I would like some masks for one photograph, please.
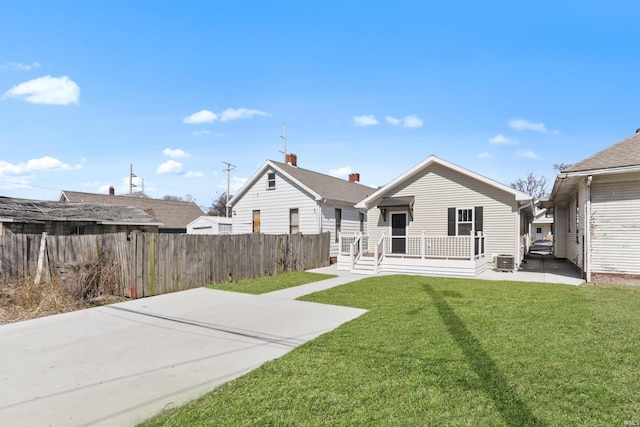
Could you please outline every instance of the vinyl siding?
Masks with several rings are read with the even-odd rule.
[[[566,217],[568,222],[567,227],[566,240],[567,248],[567,260],[582,269],[583,267],[583,251],[582,247],[584,234],[584,227],[583,223],[585,208],[584,200],[585,194],[584,195],[585,186],[582,182],[575,196],[569,202],[567,206],[567,213]],[[579,210],[576,209],[576,196],[578,199]]]
[[[608,180],[599,183],[595,178],[591,188],[592,237],[591,244],[591,271],[595,273],[623,274],[640,275],[640,176],[636,175],[635,179],[615,182]]]
[[[554,214],[554,226],[555,230],[554,239],[554,255],[558,258],[567,258],[567,241],[568,237],[567,224],[567,206],[556,206]]]
[[[486,237],[486,252],[488,256],[500,254],[518,254],[518,214],[517,203],[513,195],[487,184],[438,164],[429,166],[422,174],[416,175],[413,179],[405,181],[402,186],[386,196],[415,196],[413,219],[409,220],[408,234],[419,234],[424,231],[429,235],[447,236],[447,209],[451,207],[472,209],[476,206],[483,206],[483,230]],[[379,209],[374,207],[369,210],[368,223],[372,241],[377,242],[384,232],[390,234],[389,209],[385,222]]]
[[[335,209],[338,208],[342,210],[341,230],[341,234],[350,236],[359,233],[360,228],[359,223],[359,210],[350,207],[330,205],[322,205],[322,232],[330,232],[331,236],[331,241],[330,256],[334,257],[338,256],[338,244],[334,242],[336,241],[335,228]],[[366,234],[367,227],[366,216],[365,219],[365,232]]]
[[[290,209],[298,208],[299,212],[299,229],[302,234],[315,234],[319,233],[318,205],[312,196],[294,183],[276,172],[276,189],[267,190],[267,172],[256,180],[254,185],[246,191],[242,198],[236,201],[233,207],[233,230],[234,234],[252,233],[252,216],[254,210],[260,210],[261,228],[260,232],[266,234],[289,234],[289,215]]]

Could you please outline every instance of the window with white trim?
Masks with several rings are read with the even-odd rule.
[[[290,209],[290,234],[294,234],[299,233],[299,211],[296,207],[295,209]]]
[[[276,176],[275,172],[268,172],[267,175],[267,189],[270,190],[275,190],[276,186]]]
[[[473,209],[457,209],[457,235],[471,235],[473,230]]]

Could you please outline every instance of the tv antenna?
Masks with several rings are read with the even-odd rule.
[[[287,153],[286,144],[286,123],[283,124],[284,130],[284,136],[280,136],[284,141],[284,151],[280,151],[284,156],[284,160],[285,164],[287,160],[286,157]]]

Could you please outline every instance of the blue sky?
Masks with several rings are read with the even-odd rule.
[[[360,172],[363,185],[382,186],[432,154],[506,184],[531,172],[554,181],[553,163],[574,163],[630,135],[639,127],[640,71],[640,3],[633,1],[457,1],[164,1],[19,1],[0,1],[0,195],[55,201],[62,190],[104,192],[114,185],[118,194],[128,193],[130,163],[139,184],[152,197],[191,195],[204,208],[227,189],[226,161],[236,166],[231,172],[231,194],[268,159],[283,160],[283,124],[287,123],[287,151],[298,155],[298,166],[346,178],[349,172]]]

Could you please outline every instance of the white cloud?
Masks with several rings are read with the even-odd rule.
[[[238,108],[238,109],[228,108],[220,114],[220,120],[223,122],[244,118],[250,118],[258,115],[262,116],[269,115],[268,113],[255,109]]]
[[[14,62],[8,62],[10,63],[0,64],[0,70],[7,69],[9,70],[26,71],[37,68],[40,68],[41,66],[38,62],[34,62],[30,64],[26,64]]]
[[[199,131],[194,131],[193,130],[192,135],[197,136],[211,134],[211,131],[207,130],[197,130]]]
[[[517,139],[507,137],[501,134],[499,134],[489,140],[490,144],[515,144],[518,142]]]
[[[22,162],[15,165],[4,161],[0,161],[0,175],[5,175],[9,174],[14,175],[40,170],[66,170],[75,169],[73,167],[49,156],[45,156],[37,159],[31,159],[26,162]],[[79,168],[82,166],[76,166],[75,168]]]
[[[80,88],[75,82],[64,76],[57,78],[49,76],[45,76],[25,82],[13,87],[3,95],[3,98],[11,97],[21,99],[31,103],[39,104],[66,105],[73,103],[78,103],[80,92]]]
[[[69,165],[65,164],[59,160],[48,156],[37,159],[33,159],[29,160],[26,164],[26,171],[41,170],[68,170],[73,168]]]
[[[557,130],[548,130],[543,122],[537,123],[531,122],[527,120],[523,119],[512,119],[508,121],[508,125],[513,129],[518,131],[527,130],[535,131],[543,133],[548,133],[557,134],[560,132]]]
[[[524,150],[526,151],[519,151],[517,154],[518,157],[524,158],[535,159],[539,159],[542,157],[533,151],[529,150]]]
[[[364,127],[367,126],[377,125],[380,122],[372,115],[362,115],[360,116],[354,116],[352,119],[355,125]]]
[[[492,154],[487,152],[483,152],[478,155],[479,158],[490,158],[494,156]]]
[[[173,158],[186,158],[190,157],[190,155],[184,151],[180,149],[176,149],[166,148],[163,150],[163,154],[168,157]]]
[[[340,167],[340,168],[329,170],[329,175],[337,177],[343,177],[348,176],[351,172],[352,174],[352,168],[350,167]]]
[[[207,110],[202,110],[189,116],[184,118],[182,122],[190,124],[195,124],[210,123],[216,120],[219,117],[214,113]]]
[[[410,115],[403,118],[404,119],[400,119],[390,116],[386,116],[385,119],[387,123],[394,125],[400,125],[407,128],[418,128],[423,126],[423,120],[419,118],[415,115]]]
[[[403,126],[409,128],[417,128],[422,127],[423,123],[423,120],[419,118],[415,115],[410,115],[405,117],[402,121],[403,122]]]
[[[395,125],[399,125],[401,122],[401,120],[391,116],[386,116],[385,119],[387,122],[388,123]]]
[[[186,171],[185,177],[190,178],[200,178],[204,176],[205,175],[201,172],[193,171],[188,171],[187,173]]]
[[[161,164],[157,169],[157,174],[177,174],[182,172],[183,168],[182,164],[174,160],[169,160]]]

